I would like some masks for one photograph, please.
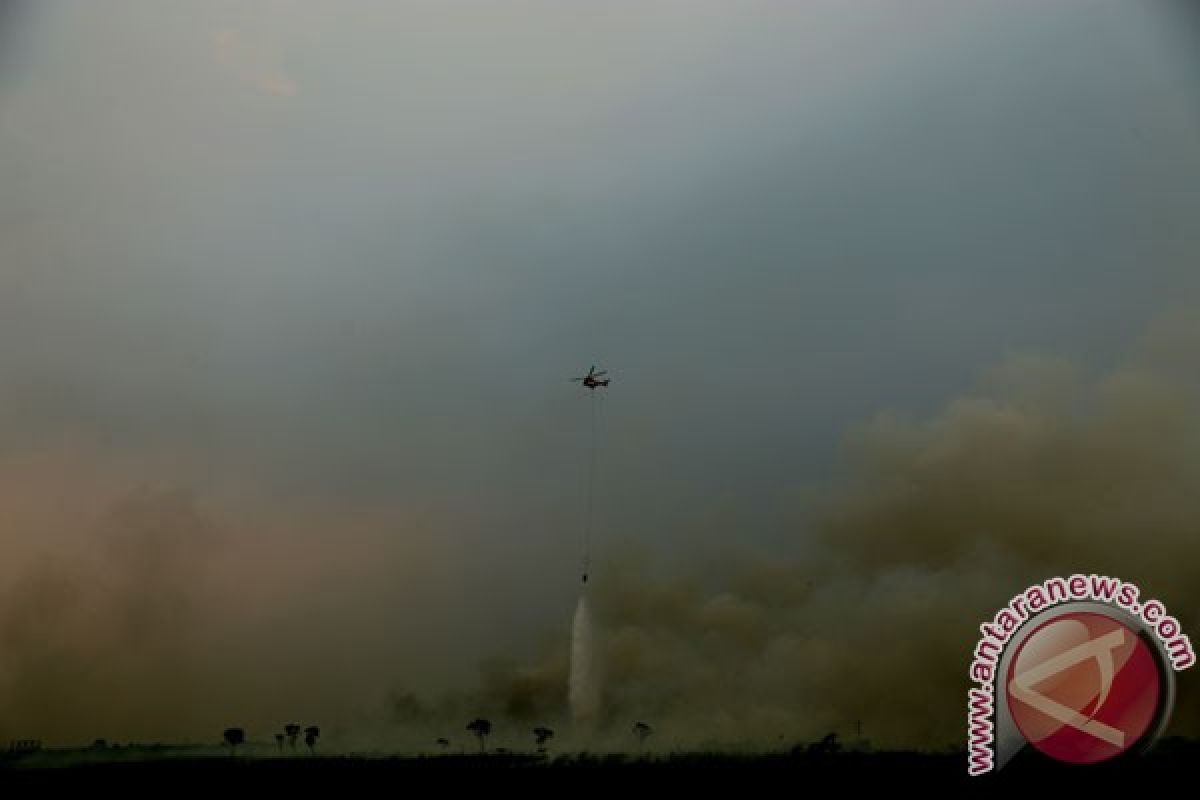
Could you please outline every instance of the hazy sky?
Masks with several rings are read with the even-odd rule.
[[[130,492],[184,489],[255,565],[240,580],[305,588],[306,598],[227,582],[244,625],[294,625],[317,607],[383,620],[437,607],[439,624],[395,623],[423,652],[398,685],[451,686],[491,652],[515,655],[568,621],[578,556],[589,401],[568,379],[597,362],[614,376],[602,405],[597,558],[624,541],[689,558],[709,547],[737,547],[789,560],[805,553],[803,488],[830,476],[846,429],[885,409],[927,415],[1012,352],[1049,352],[1100,370],[1120,357],[1152,319],[1200,289],[1200,97],[1194,21],[1177,3],[1077,2],[235,2],[6,3],[0,18],[0,452],[14,510],[0,524],[0,544],[30,558],[86,530]],[[379,643],[393,660],[374,670],[405,673],[404,656]]]

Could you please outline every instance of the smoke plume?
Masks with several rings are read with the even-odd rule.
[[[731,528],[724,552],[668,558],[647,546],[613,545],[620,532],[605,532],[608,556],[578,604],[572,629],[550,630],[540,657],[484,659],[477,682],[461,675],[490,650],[479,638],[450,637],[461,586],[477,585],[471,573],[446,571],[463,560],[439,532],[455,521],[441,513],[279,503],[142,485],[114,460],[79,447],[6,457],[0,464],[9,556],[0,571],[0,735],[71,742],[92,737],[205,740],[235,721],[263,734],[293,718],[326,723],[330,748],[353,745],[426,750],[442,734],[461,744],[465,722],[481,714],[494,720],[496,746],[528,747],[533,725],[558,727],[555,747],[636,747],[628,727],[639,719],[655,726],[651,747],[777,748],[835,731],[886,746],[940,747],[961,742],[966,668],[980,623],[1026,585],[1054,574],[1094,571],[1137,581],[1194,631],[1200,602],[1195,576],[1200,520],[1200,378],[1195,371],[1200,333],[1191,314],[1164,316],[1114,367],[1096,374],[1060,358],[1016,356],[983,373],[976,385],[924,420],[885,411],[849,433],[838,470],[825,485],[801,487],[792,543],[769,554],[739,544],[744,531]],[[1173,733],[1200,733],[1187,674],[1183,677]],[[452,674],[459,689],[402,688],[422,672]],[[571,721],[588,721],[588,739],[579,738]]]
[[[613,747],[632,747],[627,728],[636,719],[650,720],[657,730],[652,746],[774,747],[836,731],[849,740],[858,734],[882,746],[940,747],[961,744],[967,666],[980,624],[1028,584],[1053,575],[1093,571],[1137,582],[1167,605],[1195,635],[1200,594],[1195,580],[1200,524],[1200,374],[1193,369],[1200,351],[1200,329],[1192,315],[1165,315],[1115,367],[1096,376],[1061,358],[1017,355],[983,374],[976,386],[924,421],[885,411],[849,434],[840,473],[826,485],[806,492],[807,521],[794,532],[798,543],[791,560],[761,558],[737,548],[739,531],[729,530],[730,551],[706,564],[665,564],[636,550],[615,559],[594,586],[597,616],[607,634],[595,644],[605,677],[599,717]],[[1196,735],[1200,721],[1191,705],[1190,675],[1183,676],[1172,732]],[[574,706],[578,682],[571,672],[571,701]]]

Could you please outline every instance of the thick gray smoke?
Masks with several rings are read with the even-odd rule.
[[[615,559],[594,587],[597,616],[606,633],[595,645],[605,677],[599,717],[613,747],[633,747],[627,727],[638,718],[657,727],[651,746],[773,747],[836,730],[849,739],[861,733],[879,745],[937,747],[961,743],[967,663],[981,623],[1025,585],[1051,575],[1094,571],[1138,582],[1196,632],[1200,595],[1194,575],[1200,555],[1200,497],[1194,490],[1200,477],[1200,332],[1193,314],[1164,316],[1115,368],[1095,376],[1065,361],[1047,357],[1015,357],[984,374],[977,386],[925,421],[884,413],[849,434],[843,473],[824,487],[806,492],[809,513],[795,534],[813,545],[792,562],[762,559],[737,547],[740,531],[729,530],[729,551],[698,567],[631,554]],[[1184,675],[1173,731],[1195,735],[1199,721],[1191,703],[1191,675]]]
[[[379,737],[371,722],[396,674],[430,674],[436,665],[452,676],[461,657],[451,642],[433,653],[423,627],[431,617],[412,608],[411,596],[420,596],[435,608],[448,605],[457,584],[454,560],[430,520],[385,509],[183,491],[170,487],[186,482],[190,470],[163,460],[133,465],[75,441],[69,448],[7,453],[0,457],[0,508],[4,508],[4,558],[0,563],[0,739],[40,738],[51,744],[88,743],[99,736],[112,741],[216,741],[222,729],[236,723],[263,740],[285,722],[310,720],[327,725],[332,748]],[[455,624],[453,610],[438,613],[438,629]],[[464,669],[473,673],[477,658],[472,654]]]
[[[339,507],[281,507],[267,499],[203,497],[151,486],[140,490],[118,463],[80,449],[9,458],[0,463],[0,493],[10,529],[30,535],[10,538],[0,610],[0,735],[89,742],[90,737],[207,740],[234,716],[253,732],[297,717],[327,723],[331,747],[355,745],[424,749],[440,734],[463,740],[462,725],[479,714],[494,719],[496,745],[524,747],[534,724],[556,727],[559,747],[582,745],[571,733],[572,716],[594,720],[590,746],[633,748],[629,725],[642,718],[656,727],[649,746],[775,747],[835,730],[886,745],[940,746],[960,742],[966,668],[979,623],[1023,586],[1053,574],[1092,570],[1138,581],[1195,632],[1200,599],[1194,571],[1200,549],[1200,375],[1200,331],[1192,314],[1164,316],[1116,366],[1099,374],[1051,357],[1015,357],[983,374],[977,385],[923,421],[885,412],[849,433],[842,467],[826,485],[800,491],[790,558],[740,545],[745,530],[729,529],[725,551],[678,557],[612,542],[621,532],[606,531],[608,557],[576,610],[574,629],[549,630],[542,658],[487,661],[473,690],[402,692],[417,666],[448,672],[472,669],[484,647],[455,638],[456,555],[437,532],[450,519]],[[1190,675],[1183,676],[1174,731],[1198,733]],[[409,608],[404,597],[439,597],[447,599]],[[379,703],[389,685],[397,689],[388,705]]]
[[[188,730],[205,714],[195,698],[206,690],[204,662],[210,657],[201,648],[206,626],[217,618],[198,606],[199,597],[208,586],[212,559],[221,551],[220,535],[198,511],[192,498],[179,492],[136,492],[95,522],[84,554],[36,557],[6,588],[0,599],[0,735],[29,731],[50,737],[70,730],[86,737],[83,726],[91,722],[96,730],[118,730],[124,735],[151,739],[161,730]]]

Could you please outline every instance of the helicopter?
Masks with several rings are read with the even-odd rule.
[[[572,382],[582,382],[582,385],[590,390],[593,390],[598,387],[608,387],[610,380],[609,378],[600,379],[608,373],[604,370],[597,371],[595,365],[592,365],[587,375],[571,379]]]

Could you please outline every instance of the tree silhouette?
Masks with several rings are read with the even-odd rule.
[[[231,755],[236,755],[236,747],[244,743],[245,739],[245,734],[242,728],[233,727],[225,730],[223,734],[224,741],[231,747]]]
[[[649,724],[639,721],[634,724],[632,729],[635,736],[638,740],[640,747],[644,746],[645,739],[649,737],[653,732],[652,728]]]
[[[842,748],[839,738],[836,732],[830,732],[820,740],[809,744],[807,750],[808,753],[818,755],[837,754]]]
[[[537,746],[538,752],[545,752],[546,748],[545,743],[554,736],[554,731],[548,727],[540,726],[532,730]]]
[[[441,737],[436,740],[436,742],[440,747],[444,751],[449,747],[450,743],[449,739]]]
[[[280,755],[283,751],[283,745],[285,737],[284,733],[276,733],[274,736]]]
[[[467,725],[466,729],[476,735],[480,743],[481,753],[486,752],[486,738],[491,732],[492,728],[492,724],[489,720],[482,718],[477,718]]]
[[[301,725],[294,723],[285,725],[285,732],[288,738],[291,749],[295,751],[297,738],[301,730]]]
[[[305,743],[310,751],[310,755],[315,755],[314,749],[317,741],[320,735],[320,728],[316,725],[305,728]]]

